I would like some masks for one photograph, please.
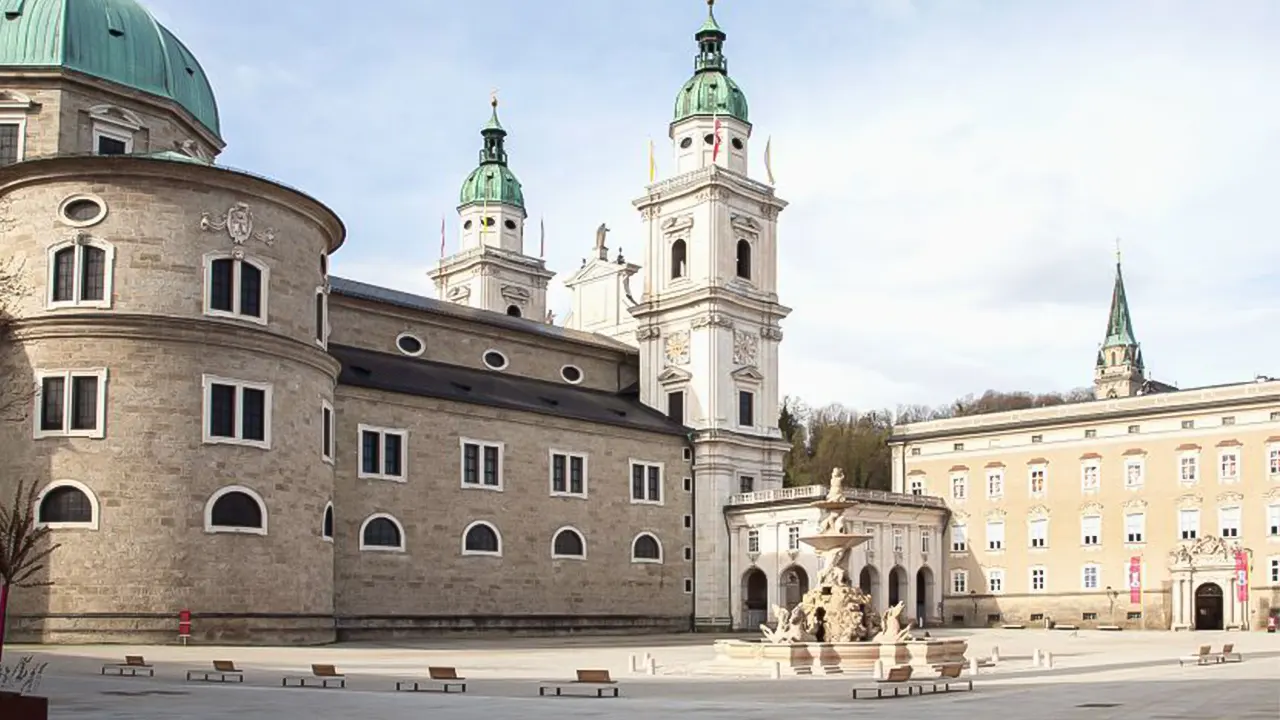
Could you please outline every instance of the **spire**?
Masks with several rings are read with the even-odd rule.
[[[727,36],[718,25],[713,12],[714,0],[707,0],[708,10],[708,15],[706,20],[695,35],[699,48],[699,53],[695,60],[695,72],[712,71],[728,72],[727,61],[723,53],[723,45]]]
[[[497,93],[495,89],[491,95],[491,103],[492,111],[490,119],[482,129],[481,134],[484,139],[484,143],[479,155],[480,165],[490,164],[507,165],[507,156],[504,146],[504,139],[507,133],[499,121],[497,112],[498,102]]]
[[[1103,348],[1137,346],[1124,286],[1119,249],[1117,248],[1116,272],[1107,330]]]

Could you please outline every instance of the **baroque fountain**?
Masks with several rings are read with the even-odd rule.
[[[902,627],[900,617],[905,605],[900,602],[877,616],[870,595],[849,581],[848,563],[851,551],[868,540],[870,535],[846,532],[844,513],[858,503],[847,500],[843,491],[844,471],[834,468],[826,498],[810,504],[822,512],[817,534],[799,538],[801,543],[813,549],[823,562],[814,587],[806,592],[796,607],[773,606],[776,626],[761,625],[762,641],[724,640],[715,642],[717,660],[777,662],[796,673],[837,673],[852,670],[871,670],[879,660],[887,667],[903,664],[924,665],[964,661],[967,643],[963,638],[941,639],[916,639],[909,628]]]

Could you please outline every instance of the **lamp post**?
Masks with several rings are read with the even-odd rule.
[[[973,613],[972,622],[973,626],[977,627],[978,607],[978,598],[975,590],[970,589],[969,593],[973,606]]]
[[[1110,622],[1113,627],[1116,623],[1115,620],[1115,606],[1119,593],[1118,591],[1113,589],[1109,584],[1106,588],[1106,592],[1109,600],[1110,608]]]

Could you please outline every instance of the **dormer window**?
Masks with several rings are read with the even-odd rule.
[[[687,247],[686,242],[682,239],[678,239],[671,245],[671,278],[675,279],[687,277]]]
[[[736,271],[737,277],[748,280],[752,278],[751,263],[751,259],[752,251],[750,243],[745,239],[741,239],[737,242],[736,257]]]

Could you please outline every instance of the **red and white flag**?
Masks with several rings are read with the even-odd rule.
[[[714,116],[714,122],[713,133],[714,137],[713,152],[713,163],[716,162],[721,144],[721,124],[718,114]]]

